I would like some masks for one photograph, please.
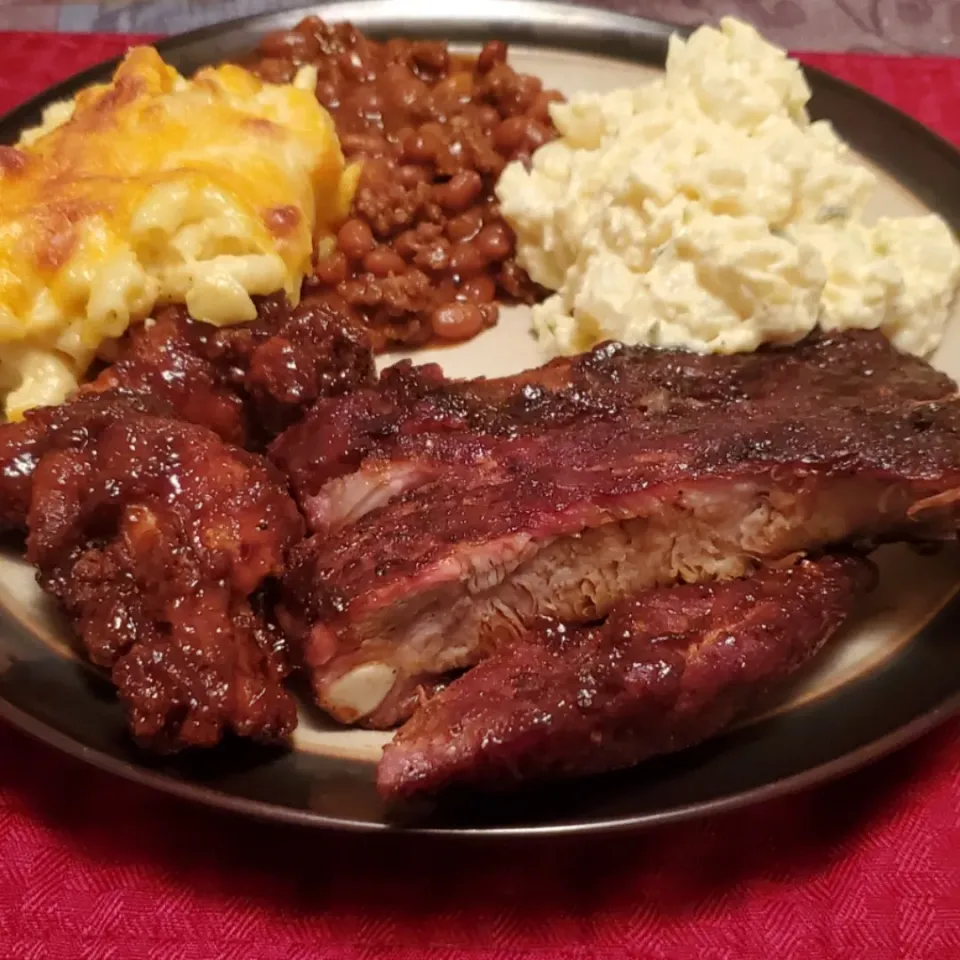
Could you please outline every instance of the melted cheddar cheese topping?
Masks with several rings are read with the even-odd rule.
[[[158,303],[185,303],[194,318],[219,325],[249,321],[256,315],[252,296],[282,291],[295,303],[316,246],[344,216],[355,184],[356,170],[346,168],[332,121],[314,97],[315,74],[307,67],[290,86],[267,84],[233,64],[201,70],[189,81],[164,62],[152,47],[133,48],[108,84],[94,86],[47,110],[39,127],[24,132],[17,147],[0,147],[0,390],[8,417],[16,418],[31,406],[60,402],[75,386],[103,341],[121,336],[131,323],[144,319]]]

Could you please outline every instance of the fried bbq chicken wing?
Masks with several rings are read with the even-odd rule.
[[[23,421],[0,425],[0,531],[25,528],[33,472],[43,453],[92,441],[102,428],[130,414],[149,413],[207,426],[227,442],[256,449],[299,418],[319,397],[335,396],[372,382],[374,375],[373,356],[365,334],[345,305],[330,297],[311,300],[292,310],[282,298],[264,298],[258,306],[259,317],[251,324],[222,329],[192,320],[179,308],[162,309],[157,317],[132,332],[112,364],[64,405],[29,410]]]
[[[827,557],[782,570],[767,569],[749,578],[718,583],[655,588],[618,603],[602,625],[580,626],[547,620],[458,679],[420,708],[386,748],[378,769],[378,789],[392,800],[436,793],[455,785],[506,789],[522,782],[596,773],[633,765],[645,758],[696,744],[719,731],[815,654],[845,620],[860,595],[874,583],[875,573],[868,561],[852,556]]]
[[[108,425],[127,416],[148,413],[160,415],[171,413],[168,405],[145,394],[140,395],[109,392],[101,394],[79,395],[68,403],[29,410],[22,421],[0,424],[0,531],[25,529],[30,504],[34,472],[41,458],[49,451],[92,443]]]
[[[253,323],[220,328],[190,319],[182,308],[174,307],[160,311],[153,321],[136,330],[124,346],[117,360],[84,390],[147,394],[167,402],[177,418],[208,426],[231,443],[257,448],[297,420],[318,398],[337,395],[371,383],[374,378],[373,354],[367,336],[355,314],[336,296],[315,297],[291,309],[282,296],[260,299],[257,318]]]
[[[122,418],[112,420],[73,445],[50,450],[36,464],[29,517],[28,560],[38,566],[40,583],[61,603],[91,661],[110,671],[137,740],[158,750],[214,745],[227,731],[267,742],[287,737],[296,723],[295,705],[281,683],[289,669],[283,639],[264,612],[265,586],[282,573],[286,551],[303,535],[303,522],[278,473],[261,457],[230,446],[207,428],[128,409]]]

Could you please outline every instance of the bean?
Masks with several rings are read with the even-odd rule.
[[[498,284],[510,297],[521,300],[526,303],[533,303],[533,292],[525,273],[513,259],[509,259],[502,264],[498,273]]]
[[[462,170],[454,175],[447,183],[438,185],[435,189],[437,200],[444,209],[453,213],[462,213],[470,207],[479,195],[483,187],[482,177],[475,170]]]
[[[320,46],[316,37],[303,34],[295,30],[275,30],[267,34],[260,42],[260,48],[266,56],[281,59],[291,59],[300,63],[317,55],[320,51]]]
[[[295,32],[308,36],[316,37],[321,34],[326,32],[326,27],[323,21],[317,15],[310,15],[302,20],[293,28]]]
[[[385,138],[374,133],[343,133],[340,138],[341,146],[344,153],[351,157],[361,154],[372,157],[381,156],[388,152],[389,144]]]
[[[408,59],[411,43],[407,39],[396,37],[386,40],[383,48],[386,55],[385,59],[389,63],[403,63]]]
[[[477,305],[470,303],[451,303],[435,309],[431,318],[431,324],[436,335],[444,339],[457,340],[469,339],[483,330],[483,314]]]
[[[432,162],[445,148],[445,143],[442,128],[437,124],[432,123],[423,125],[410,140],[402,143],[403,155],[405,159],[417,162]]]
[[[365,85],[358,88],[347,97],[344,102],[344,108],[365,117],[378,117],[382,111],[382,101],[375,87]]]
[[[433,301],[437,307],[447,304],[457,302],[459,293],[458,288],[453,279],[448,276],[441,278],[434,288],[433,293]]]
[[[412,76],[408,77],[398,81],[396,86],[392,88],[392,95],[395,102],[405,109],[410,109],[419,101],[425,98],[428,94],[428,86],[417,78]]]
[[[396,63],[388,66],[382,77],[382,87],[389,95],[393,103],[404,109],[408,109],[428,95],[429,89],[427,85],[402,64]]]
[[[297,69],[291,60],[285,58],[265,57],[257,65],[257,71],[260,77],[266,82],[279,84],[291,82]]]
[[[444,146],[443,150],[438,153],[435,162],[436,173],[442,176],[452,177],[461,172],[472,168],[472,161],[460,138],[456,138]]]
[[[446,225],[447,236],[454,241],[463,241],[470,240],[477,235],[483,225],[481,214],[476,210],[471,210],[449,220]]]
[[[503,41],[495,40],[487,42],[483,47],[476,61],[476,70],[480,75],[488,73],[493,66],[499,63],[505,63],[507,56],[507,46]]]
[[[429,75],[441,75],[449,68],[449,54],[445,43],[433,41],[420,41],[410,44],[411,59],[420,72]]]
[[[381,157],[377,157],[363,161],[360,181],[360,186],[373,188],[379,192],[389,189],[389,184],[393,181],[394,171],[392,163]]]
[[[487,259],[472,243],[458,243],[453,246],[450,254],[449,261],[451,271],[461,278],[471,277],[483,271],[487,266]]]
[[[500,123],[500,115],[496,108],[486,104],[480,106],[477,110],[477,121],[484,130],[491,130]]]
[[[419,267],[435,272],[443,271],[450,265],[450,254],[448,242],[442,238],[423,246],[414,256],[414,263]]]
[[[439,224],[427,223],[421,223],[416,227],[404,231],[393,240],[393,247],[396,252],[407,259],[412,258],[418,252],[443,236],[442,228]]]
[[[378,277],[396,276],[405,272],[406,265],[402,257],[387,247],[380,247],[368,253],[363,259],[364,269]]]
[[[458,292],[458,299],[462,301],[483,304],[492,302],[496,295],[496,285],[493,279],[485,274],[480,274],[464,281],[461,285]]]
[[[473,242],[488,261],[498,262],[506,259],[512,254],[513,244],[510,234],[502,223],[492,223],[483,227],[474,239]]]
[[[318,261],[313,275],[320,281],[326,284],[335,285],[346,280],[349,272],[347,258],[343,253],[339,251]]]
[[[315,95],[318,101],[324,106],[329,109],[337,109],[340,105],[340,92],[336,83],[330,80],[318,80],[315,90]]]
[[[509,156],[522,145],[526,138],[527,128],[530,121],[524,116],[514,116],[502,121],[494,131],[494,143],[498,151]]]
[[[337,240],[339,249],[349,258],[355,260],[360,260],[374,249],[374,240],[372,232],[368,224],[361,220],[353,218],[346,221],[339,230]]]
[[[396,169],[395,176],[396,182],[405,189],[411,189],[422,183],[426,183],[429,179],[429,173],[425,168],[411,164],[401,166]]]
[[[342,52],[337,56],[336,61],[341,73],[346,77],[354,82],[362,82],[371,76],[371,70],[358,48]]]
[[[535,150],[550,140],[551,135],[550,131],[542,124],[534,121],[527,124],[526,135],[526,144],[529,149]]]
[[[414,146],[418,136],[417,132],[413,127],[405,126],[396,131],[394,135],[394,139],[399,151],[399,154],[402,160],[412,160],[413,156]]]
[[[431,92],[430,100],[435,110],[442,113],[455,111],[458,107],[469,102],[473,93],[473,78],[471,74],[464,72],[449,75],[438,83]]]
[[[399,234],[395,239],[393,243],[394,250],[401,256],[406,259],[412,259],[421,248],[422,244],[420,237],[416,229],[409,229]]]
[[[517,108],[525,111],[534,101],[542,89],[542,82],[534,76],[520,74],[522,75],[515,75],[514,88],[514,96]]]

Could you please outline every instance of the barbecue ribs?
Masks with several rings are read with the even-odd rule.
[[[511,456],[524,457],[524,445],[546,444],[564,428],[586,429],[591,422],[635,431],[649,416],[653,419],[643,437],[692,427],[700,413],[717,421],[733,414],[739,423],[726,423],[723,432],[728,441],[748,417],[763,416],[760,426],[772,429],[792,416],[815,419],[814,431],[826,430],[831,404],[850,412],[833,429],[833,437],[857,423],[861,410],[881,421],[892,403],[894,415],[902,414],[902,402],[943,400],[955,391],[954,383],[919,359],[900,355],[877,333],[859,332],[807,342],[792,348],[729,356],[660,351],[609,344],[573,358],[562,358],[516,376],[492,380],[448,381],[437,364],[415,367],[406,361],[384,371],[377,384],[319,403],[272,444],[270,455],[289,475],[313,531],[337,530],[395,497],[438,478],[460,475],[469,483],[479,471],[510,467]]]
[[[384,375],[381,388],[323,403],[272,446],[271,456],[289,471],[316,534],[293,550],[278,615],[311,674],[316,700],[336,719],[382,729],[405,720],[425,693],[520,636],[542,615],[575,622],[603,618],[620,598],[653,585],[740,577],[763,565],[788,565],[801,554],[849,542],[862,547],[888,540],[935,541],[955,537],[960,486],[960,407],[953,382],[918,359],[901,355],[877,332],[814,337],[794,347],[737,356],[704,356],[609,345],[510,380],[445,385],[434,372],[403,369]],[[353,416],[359,405],[374,413]]]
[[[716,733],[814,655],[848,616],[858,595],[872,584],[874,572],[869,562],[852,556],[803,561],[787,570],[763,570],[749,579],[652,589],[616,604],[603,625],[579,626],[546,621],[491,656],[423,705],[387,746],[378,769],[378,788],[390,800],[435,793],[455,785],[505,789],[523,782],[594,773],[632,765],[647,757],[692,745]]]
[[[282,634],[263,613],[265,585],[281,574],[287,549],[302,536],[303,522],[277,471],[262,457],[231,447],[207,428],[127,410],[125,416],[89,430],[89,435],[72,446],[47,452],[36,465],[29,518],[28,559],[38,567],[40,584],[59,599],[92,663],[110,670],[136,739],[160,751],[214,744],[228,731],[266,741],[284,738],[294,728],[297,712],[281,681],[289,669]],[[74,415],[84,405],[70,405]]]

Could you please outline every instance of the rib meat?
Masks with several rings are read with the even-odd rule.
[[[556,435],[566,427],[587,431],[592,423],[633,427],[652,418],[648,435],[692,427],[702,410],[709,417],[763,417],[767,424],[795,416],[824,422],[825,402],[850,412],[833,432],[860,427],[856,420],[862,410],[882,416],[891,404],[896,415],[905,402],[942,400],[953,395],[955,385],[920,359],[899,355],[879,333],[862,331],[810,340],[795,347],[730,356],[669,352],[607,344],[574,358],[562,358],[514,377],[449,382],[436,364],[415,367],[406,361],[384,371],[378,383],[319,403],[272,444],[269,455],[289,476],[313,531],[335,531],[404,493],[444,476],[474,479],[479,471],[499,470],[518,449],[523,457],[523,442]]]
[[[39,568],[39,583],[59,599],[91,661],[110,671],[136,739],[158,750],[214,745],[228,731],[262,740],[283,739],[295,726],[296,710],[281,681],[289,669],[282,635],[264,612],[266,587],[282,573],[286,553],[303,532],[302,520],[277,471],[262,457],[231,447],[206,428],[159,417],[130,412],[95,431],[88,441],[45,453],[35,468],[30,514],[27,558]]]
[[[661,410],[669,398],[700,387],[716,392],[722,385],[703,378],[702,384],[684,374],[689,356],[677,355],[674,376],[666,383],[667,371],[658,365],[659,378],[651,379],[653,356],[609,345],[572,360],[565,357],[510,378],[448,381],[437,363],[416,367],[406,360],[383,371],[378,383],[318,404],[271,445],[269,455],[288,474],[310,524],[315,532],[334,531],[403,493],[436,479],[440,474],[471,473],[489,464],[492,448],[500,442],[538,434],[572,423]]]
[[[387,746],[378,769],[378,789],[391,800],[436,793],[454,785],[506,789],[524,782],[600,772],[630,766],[649,756],[674,751],[708,738],[750,708],[776,684],[813,657],[849,614],[858,595],[874,582],[869,562],[850,556],[807,561],[785,570],[765,570],[748,579],[650,590],[616,604],[604,624],[580,627],[547,620],[494,654],[423,705]]]
[[[888,540],[935,541],[956,536],[960,484],[960,407],[952,381],[922,361],[898,354],[879,333],[860,332],[816,338],[795,347],[733,357],[692,355],[607,345],[582,358],[545,368],[543,394],[528,401],[537,374],[523,375],[516,391],[506,381],[451,386],[452,406],[465,393],[480,394],[470,413],[420,431],[417,398],[398,414],[396,430],[367,429],[371,450],[353,473],[420,478],[406,485],[398,480],[372,509],[340,512],[354,522],[330,523],[294,551],[286,579],[281,619],[310,669],[317,701],[338,720],[385,728],[407,718],[423,692],[521,635],[539,615],[580,622],[604,617],[618,599],[652,585],[740,577],[765,564],[788,563],[799,554],[849,542],[865,545]],[[303,443],[310,442],[306,426],[295,428]],[[335,474],[336,449],[325,465]]]

